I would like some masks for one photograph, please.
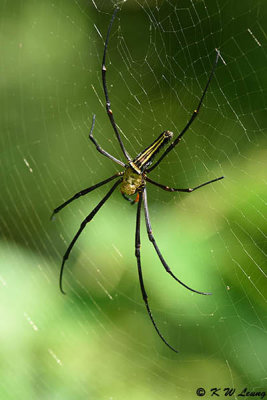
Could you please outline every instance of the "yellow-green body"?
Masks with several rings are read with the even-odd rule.
[[[126,168],[126,169],[123,176],[123,180],[121,184],[121,192],[126,195],[132,195],[136,193],[138,189],[143,183],[143,178],[142,174],[140,174],[136,173],[130,166]]]
[[[145,170],[151,163],[155,155],[172,137],[173,133],[169,131],[164,131],[153,143],[142,152],[132,161],[130,161],[123,175],[123,180],[121,184],[121,190],[122,194],[130,196],[136,193],[140,187],[144,184]]]

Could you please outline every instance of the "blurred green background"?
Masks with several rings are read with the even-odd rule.
[[[117,165],[99,154],[88,139],[92,116],[96,114],[95,137],[104,148],[118,158],[122,156],[105,112],[103,91],[101,85],[101,64],[104,40],[113,9],[113,2],[96,0],[54,1],[2,1],[0,6],[1,158],[1,195],[0,342],[0,399],[195,399],[198,386],[206,389],[208,398],[212,387],[255,390],[266,389],[266,213],[267,51],[266,0],[226,1],[200,0],[123,2],[113,27],[108,50],[107,77],[113,111],[128,150],[133,157],[145,148],[166,128],[177,134],[185,125],[197,104],[215,57],[215,48],[219,48],[222,56],[199,117],[181,143],[151,175],[152,179],[176,187],[191,187],[224,174],[226,179],[191,194],[170,194],[148,186],[148,198],[153,231],[162,252],[175,274],[192,288],[213,292],[212,296],[198,296],[181,287],[166,274],[146,236],[142,217],[142,258],[144,277],[154,317],[167,341],[180,350],[179,354],[172,353],[158,338],[148,317],[141,297],[134,254],[134,233],[136,209],[123,200],[117,191],[81,235],[66,265],[64,284],[68,296],[60,294],[58,280],[62,257],[82,220],[108,191],[108,185],[73,203],[51,222],[49,218],[53,209],[82,188],[88,187],[118,171]]]

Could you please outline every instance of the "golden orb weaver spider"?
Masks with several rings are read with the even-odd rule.
[[[93,136],[93,132],[95,121],[95,114],[93,117],[92,126],[89,134],[89,138],[93,143],[98,151],[102,154],[118,164],[124,167],[124,171],[117,173],[109,178],[79,192],[58,207],[53,212],[52,217],[75,199],[79,198],[117,178],[119,178],[100,202],[82,222],[79,229],[69,245],[63,257],[60,273],[59,283],[61,292],[65,294],[62,284],[64,266],[76,241],[86,226],[109,198],[116,188],[120,185],[120,189],[122,196],[133,204],[137,203],[136,229],[135,238],[135,255],[137,260],[138,274],[142,297],[146,307],[148,314],[157,333],[163,342],[174,352],[179,352],[169,344],[161,333],[153,317],[149,306],[147,293],[145,289],[141,265],[140,248],[140,218],[142,203],[144,207],[146,228],[149,240],[151,241],[160,260],[166,271],[179,283],[189,290],[198,294],[207,295],[212,294],[195,290],[186,285],[174,275],[162,255],[158,247],[152,232],[148,208],[146,186],[147,182],[169,192],[191,192],[216,181],[223,179],[223,176],[209,181],[195,187],[183,189],[169,187],[154,181],[147,176],[181,140],[183,136],[197,116],[214,73],[220,54],[218,49],[216,58],[207,82],[197,107],[193,112],[191,117],[182,131],[169,145],[160,157],[157,162],[150,166],[155,156],[173,137],[173,133],[167,130],[160,134],[158,138],[148,147],[133,159],[128,155],[121,138],[111,108],[106,82],[106,55],[111,28],[116,15],[119,9],[116,7],[113,13],[108,29],[105,41],[102,63],[102,81],[106,104],[106,110],[110,121],[122,151],[128,162],[125,163],[117,159],[101,148]],[[127,196],[136,195],[136,199],[134,201]]]

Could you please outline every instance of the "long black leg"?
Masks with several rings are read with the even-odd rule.
[[[117,12],[120,9],[116,7],[114,11],[109,25],[107,34],[104,47],[104,51],[102,63],[102,80],[103,86],[106,102],[106,110],[112,126],[114,130],[119,143],[124,155],[128,161],[131,161],[131,159],[125,148],[117,128],[117,126],[114,119],[109,98],[108,93],[106,82],[106,73],[107,69],[105,64],[106,62],[106,53],[110,34],[111,28]]]
[[[168,186],[163,185],[150,179],[151,178],[146,177],[146,181],[166,191],[173,192],[191,192],[196,190],[211,183],[218,181],[224,178],[224,176],[221,176],[221,177],[211,180],[200,185],[192,188],[180,189],[176,188],[172,188]]]
[[[51,220],[53,217],[53,216],[70,203],[81,196],[85,195],[101,186],[122,175],[123,175],[123,172],[119,172],[109,178],[96,184],[77,193],[65,202],[56,208],[53,212],[51,216]]]
[[[121,178],[120,180],[116,182],[104,197],[98,204],[91,212],[83,221],[81,224],[79,229],[72,240],[65,253],[63,257],[60,273],[59,285],[62,293],[65,294],[65,293],[62,286],[62,282],[64,267],[65,263],[68,258],[71,251],[75,243],[80,235],[87,224],[87,223],[91,221],[95,215],[108,199],[114,191],[121,181]]]
[[[119,164],[124,167],[126,167],[126,164],[121,161],[117,159],[113,156],[107,152],[99,146],[96,140],[93,136],[93,131],[95,123],[95,115],[93,115],[92,124],[89,135],[89,139],[92,141],[95,146],[97,150],[98,151],[102,154],[118,164]]]
[[[151,172],[162,160],[181,140],[183,136],[193,122],[197,116],[200,110],[202,103],[214,74],[216,66],[217,66],[218,60],[220,56],[220,52],[217,50],[217,55],[214,63],[209,77],[201,97],[199,103],[197,107],[194,111],[191,117],[185,127],[178,136],[167,148],[155,164],[153,164],[148,170],[147,168],[147,172]]]
[[[195,290],[191,288],[185,284],[174,275],[163,257],[158,247],[154,237],[152,233],[152,229],[151,227],[148,208],[147,197],[146,188],[144,188],[144,192],[143,197],[144,205],[145,217],[147,232],[149,239],[152,243],[156,251],[161,262],[165,269],[176,281],[189,290],[196,293],[204,295],[211,295],[211,293],[208,293]]]
[[[171,346],[165,339],[160,332],[152,315],[148,302],[148,297],[145,289],[142,272],[141,266],[140,249],[141,244],[140,241],[140,219],[142,200],[143,196],[142,192],[140,192],[140,196],[138,204],[136,222],[135,246],[135,255],[137,259],[138,273],[139,279],[142,295],[148,314],[157,333],[163,342],[172,350],[177,353],[178,351]]]

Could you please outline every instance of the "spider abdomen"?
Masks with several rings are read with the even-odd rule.
[[[135,194],[138,188],[142,185],[143,181],[143,179],[142,174],[137,174],[136,171],[135,173],[131,167],[127,167],[123,176],[123,180],[121,184],[121,191],[122,193],[127,195],[131,195]]]

